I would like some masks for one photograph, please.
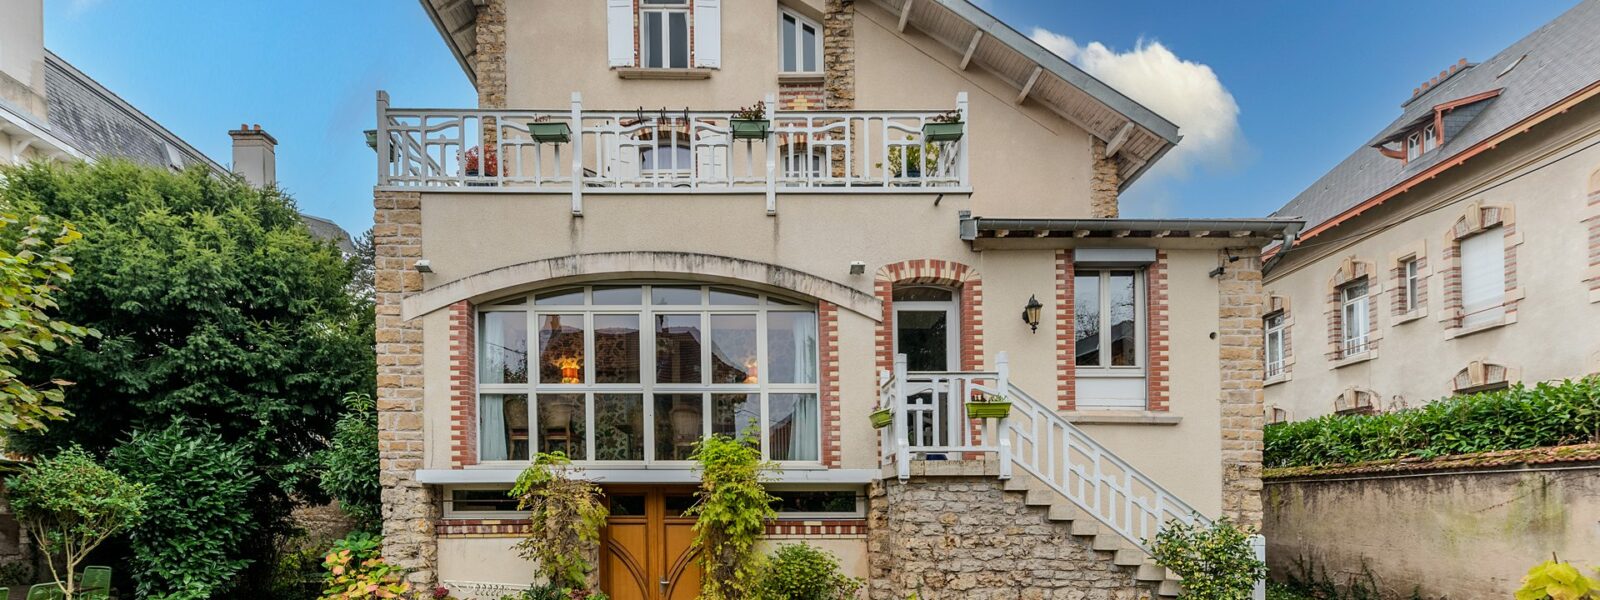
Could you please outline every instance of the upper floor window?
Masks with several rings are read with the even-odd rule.
[[[821,28],[814,22],[785,9],[780,11],[779,34],[781,72],[786,73],[814,74],[820,72],[821,64]]]
[[[687,68],[689,64],[690,47],[689,32],[690,8],[687,0],[641,0],[639,22],[639,47],[641,66],[648,68]]]
[[[1434,125],[1429,124],[1406,137],[1406,160],[1415,160],[1423,154],[1436,148],[1438,143],[1437,133]]]
[[[1506,292],[1506,273],[1504,228],[1495,227],[1460,240],[1460,278],[1462,310],[1462,327],[1468,327],[1500,320],[1504,314],[1504,300]]]
[[[693,67],[720,68],[720,6],[723,0],[606,0],[609,65],[613,67],[641,67],[647,69],[683,69]]]
[[[1342,341],[1343,356],[1356,355],[1367,351],[1370,321],[1368,311],[1368,298],[1369,288],[1367,280],[1364,278],[1339,288],[1341,305]]]
[[[1080,372],[1086,369],[1114,370],[1141,367],[1140,329],[1144,307],[1138,270],[1095,271],[1076,272],[1074,292],[1076,365]]]
[[[1286,320],[1282,311],[1265,317],[1265,329],[1266,377],[1272,378],[1283,374],[1286,360],[1285,334],[1286,326]]]
[[[1413,256],[1400,261],[1399,267],[1401,280],[1400,299],[1400,306],[1401,312],[1411,312],[1420,307],[1420,272],[1418,259]]]

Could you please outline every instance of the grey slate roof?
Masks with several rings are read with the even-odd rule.
[[[1413,99],[1408,98],[1401,115],[1289,203],[1271,214],[1275,217],[1300,217],[1309,230],[1493,135],[1600,80],[1600,0],[1583,0],[1580,4],[1484,62],[1457,73]],[[1371,145],[1432,112],[1435,106],[1504,87],[1499,97],[1455,111],[1447,118],[1445,145],[1407,164],[1380,154]],[[1520,59],[1521,63],[1508,73],[1501,73]]]
[[[206,166],[220,175],[230,172],[224,167],[206,156],[121,98],[47,49],[45,76],[47,119],[52,132],[70,143],[86,155],[95,157],[110,156],[121,157],[154,167],[186,167],[197,164]]]

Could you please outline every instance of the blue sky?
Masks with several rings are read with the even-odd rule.
[[[1393,119],[1412,88],[1461,58],[1481,62],[1573,5],[1573,0],[1355,2],[986,0],[979,3],[1027,35],[1041,29],[1070,40],[1070,58],[1109,80],[1126,81],[1151,95],[1185,80],[1200,92],[1164,95],[1188,123],[1190,155],[1135,184],[1124,197],[1124,216],[1261,216],[1283,204]],[[401,106],[474,107],[476,95],[416,0],[286,0],[247,2],[202,2],[170,0],[46,0],[46,45],[224,165],[231,155],[226,131],[244,122],[259,123],[280,140],[278,177],[307,213],[331,218],[355,233],[371,224],[370,192],[376,168],[360,132],[372,126],[375,89],[386,89]],[[1157,80],[1140,82],[1130,70],[1158,73]]]

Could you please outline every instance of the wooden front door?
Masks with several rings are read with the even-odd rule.
[[[602,589],[614,600],[693,600],[700,594],[701,574],[696,555],[692,550],[694,518],[682,515],[694,503],[693,488],[607,488],[606,493],[611,515],[602,534],[600,574]]]

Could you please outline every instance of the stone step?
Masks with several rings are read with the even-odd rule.
[[[1025,504],[1028,506],[1053,506],[1061,496],[1052,490],[1028,489],[1025,493]]]
[[[1047,517],[1049,520],[1059,522],[1066,522],[1078,520],[1082,515],[1075,505],[1068,503],[1057,502],[1051,504],[1049,510]]]
[[[1078,519],[1071,522],[1070,530],[1071,535],[1084,537],[1091,536],[1098,536],[1102,530],[1100,526],[1094,519]]]
[[[1135,578],[1140,581],[1157,582],[1163,581],[1168,579],[1168,572],[1166,568],[1148,561],[1138,566],[1135,573]]]
[[[1168,579],[1161,582],[1158,587],[1158,593],[1163,596],[1176,597],[1182,593],[1182,588],[1181,584],[1178,580]]]
[[[1131,543],[1121,536],[1111,532],[1107,532],[1094,537],[1091,545],[1093,549],[1100,551],[1117,551],[1131,549],[1139,549],[1137,546]]]
[[[1121,549],[1115,551],[1113,555],[1113,563],[1120,566],[1131,567],[1136,567],[1144,563],[1147,556],[1145,552],[1139,549]]]

